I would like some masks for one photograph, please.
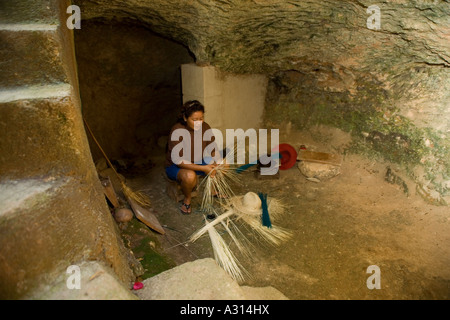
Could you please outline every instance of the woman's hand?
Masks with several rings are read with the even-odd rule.
[[[227,163],[226,158],[224,158],[221,163],[223,164],[221,165],[225,166],[223,167],[227,169],[231,166]]]
[[[217,166],[217,164],[213,163],[215,164],[210,164],[202,166],[205,173],[207,176],[208,174],[212,177],[214,177],[217,171],[215,169]]]
[[[219,160],[218,159],[217,164],[220,165],[225,168],[229,168],[231,166],[227,163],[226,158],[223,158]]]

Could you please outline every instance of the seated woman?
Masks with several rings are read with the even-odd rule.
[[[169,179],[179,182],[184,196],[180,209],[182,214],[191,214],[191,194],[197,183],[198,175],[206,175],[210,173],[214,176],[214,169],[217,165],[212,160],[212,158],[203,158],[204,151],[209,144],[214,143],[214,135],[210,141],[204,141],[201,138],[201,159],[195,159],[194,140],[197,135],[203,137],[204,133],[211,128],[204,120],[204,116],[205,110],[203,105],[197,100],[193,100],[185,103],[182,107],[181,115],[178,120],[177,124],[173,126],[169,135],[168,146],[166,153],[165,171]],[[172,140],[176,129],[184,129],[189,133],[190,139],[190,156],[181,154],[179,156],[183,159],[180,161],[174,161],[172,153],[173,149],[180,143],[185,141],[176,139]],[[215,156],[213,151],[212,157]]]

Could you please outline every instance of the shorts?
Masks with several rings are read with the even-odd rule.
[[[175,181],[177,181],[177,175],[181,168],[176,165],[177,164],[173,164],[170,166],[165,168],[166,174],[169,179]],[[208,157],[204,159],[203,159],[201,164],[199,165],[206,165],[211,162],[212,158]],[[195,171],[197,175],[204,175],[206,174],[202,171]]]

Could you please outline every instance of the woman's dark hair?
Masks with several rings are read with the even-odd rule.
[[[190,116],[195,112],[200,111],[204,113],[205,112],[203,104],[196,100],[191,100],[184,103],[181,109],[181,113],[177,121],[183,124],[187,124],[184,118],[188,118]]]

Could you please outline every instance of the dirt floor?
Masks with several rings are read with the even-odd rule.
[[[293,237],[278,247],[266,245],[255,239],[251,259],[240,256],[238,250],[234,251],[244,267],[251,275],[243,284],[256,287],[271,286],[277,288],[291,300],[310,299],[450,299],[450,216],[448,207],[428,205],[411,187],[409,196],[397,185],[389,183],[384,179],[388,165],[395,168],[392,164],[373,160],[361,155],[345,154],[343,158],[340,174],[328,180],[320,182],[308,181],[295,164],[290,170],[280,171],[280,179],[258,180],[251,169],[241,174],[241,183],[234,185],[234,192],[240,196],[249,191],[265,193],[284,202],[288,206],[287,214],[275,224],[292,231]],[[147,277],[176,265],[201,258],[214,257],[209,237],[204,237],[193,243],[188,243],[188,237],[204,225],[203,215],[199,210],[201,195],[193,200],[193,214],[188,216],[180,215],[178,208],[179,204],[171,200],[165,193],[166,182],[163,169],[163,148],[161,154],[151,159],[156,166],[145,172],[127,179],[132,184],[149,195],[159,220],[166,230],[166,235],[157,235],[140,222],[122,226],[129,246],[144,264],[147,272],[143,277]],[[351,139],[342,132],[325,128],[318,128],[307,132],[287,133],[280,138],[280,142],[290,143],[297,149],[302,143],[310,150],[343,154]],[[368,266],[379,266],[381,289],[368,289],[367,280],[373,273],[367,273]],[[149,248],[161,256],[149,261],[149,254],[142,246],[142,238]],[[252,240],[252,234],[247,234],[248,238]]]

